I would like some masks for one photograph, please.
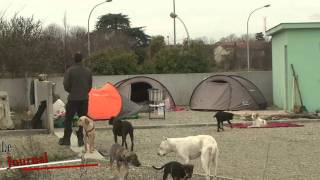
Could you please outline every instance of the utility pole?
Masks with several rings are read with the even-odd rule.
[[[177,19],[173,18],[174,28],[174,45],[176,45],[176,20]],[[175,9],[175,0],[173,0],[173,13],[176,14]]]

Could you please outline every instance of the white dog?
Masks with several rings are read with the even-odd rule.
[[[95,131],[94,121],[91,119],[85,116],[81,116],[79,119],[78,125],[82,126],[83,128],[83,133],[84,137],[83,137],[85,149],[84,151],[85,153],[89,150],[90,153],[93,153],[94,149]],[[88,147],[89,145],[89,149]]]
[[[201,157],[201,161],[203,170],[204,170],[208,180],[209,178],[210,180],[210,173],[211,163],[214,162],[215,164],[215,176],[217,175],[218,153],[218,148],[216,140],[211,136],[207,135],[199,135],[197,136],[191,136],[180,138],[166,138],[161,142],[158,153],[159,156],[164,156],[169,153],[171,152],[175,152],[183,159],[185,164],[188,164],[190,160],[195,159],[199,157]]]
[[[249,128],[258,127],[263,127],[267,125],[267,124],[266,120],[265,120],[261,118],[260,118],[258,113],[254,113],[252,114],[252,118],[253,120],[252,125],[248,126]]]

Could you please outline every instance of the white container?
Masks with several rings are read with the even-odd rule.
[[[164,114],[164,109],[163,108],[165,107],[162,106],[158,108],[158,114],[159,116],[163,116]]]
[[[149,101],[153,101],[155,102],[164,100],[163,99],[163,94],[162,90],[151,88],[152,89],[148,89],[149,99]]]

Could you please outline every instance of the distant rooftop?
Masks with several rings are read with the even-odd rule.
[[[280,32],[284,30],[291,29],[320,29],[320,22],[303,22],[299,23],[281,23],[278,25],[266,31],[266,34],[269,36],[271,36]]]

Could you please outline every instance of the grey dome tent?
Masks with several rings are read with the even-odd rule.
[[[133,102],[124,96],[120,94],[122,102],[122,107],[120,112],[116,118],[119,119],[124,119],[134,115],[138,113],[142,108],[143,107]]]
[[[207,78],[200,82],[194,90],[190,99],[190,108],[193,110],[252,110],[265,109],[267,106],[267,102],[260,90],[250,81],[240,76],[232,75],[215,75]]]
[[[134,102],[138,104],[144,104],[148,103],[149,100],[148,89],[154,88],[155,89],[159,89],[163,91],[163,96],[165,100],[166,106],[166,108],[171,108],[175,107],[175,103],[170,93],[166,87],[160,82],[152,78],[144,76],[137,76],[131,78],[125,79],[115,84],[115,86],[118,90],[122,96],[124,96]]]

